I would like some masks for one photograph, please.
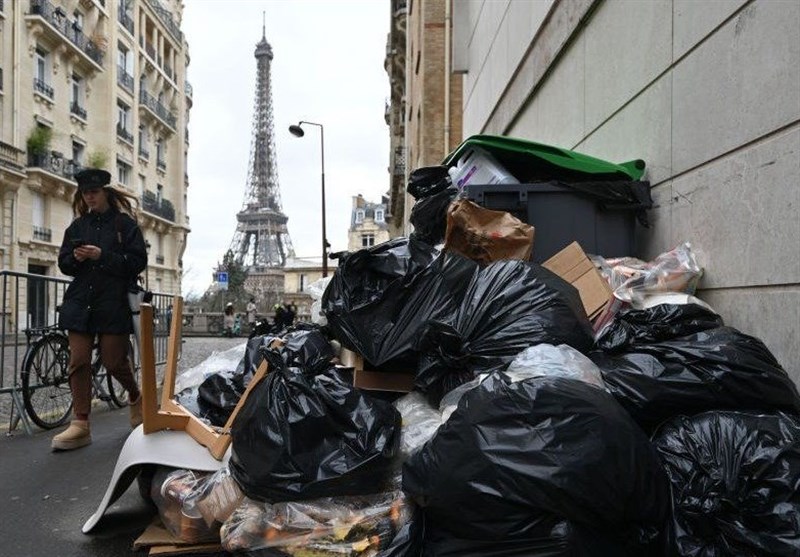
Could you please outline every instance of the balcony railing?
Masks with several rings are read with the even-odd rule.
[[[156,255],[155,260],[156,264],[159,264],[163,265],[165,260],[164,256],[162,255]]]
[[[70,112],[83,120],[87,119],[87,111],[76,102],[72,102],[70,105]]]
[[[132,75],[128,74],[125,68],[118,67],[117,78],[120,85],[131,93],[133,93],[134,87],[134,79]]]
[[[172,67],[167,64],[163,64],[163,69],[166,74],[170,79],[174,80],[174,76],[173,72]]]
[[[64,157],[62,153],[55,151],[41,154],[35,153],[28,153],[28,167],[39,168],[46,171],[63,177],[72,180],[75,173],[80,169],[80,165],[73,161]]]
[[[142,197],[142,206],[143,210],[160,217],[173,222],[175,221],[175,210],[172,203],[165,199],[159,199],[152,191],[145,191]]]
[[[52,229],[48,228],[41,227],[33,225],[33,239],[45,242],[51,242],[52,238]]]
[[[145,148],[140,145],[138,149],[138,156],[146,160],[149,160],[149,151]]]
[[[103,65],[103,54],[97,45],[67,18],[65,12],[60,8],[56,8],[47,0],[31,0],[30,7],[30,14],[40,16],[69,41],[87,56],[96,63],[101,66]]]
[[[158,0],[146,0],[146,3],[152,8],[167,30],[180,45],[182,39],[182,35],[179,27],[173,20],[171,12],[164,8]]]
[[[133,143],[133,135],[123,126],[117,123],[116,131],[118,137],[131,144]]]
[[[19,170],[23,168],[25,164],[24,156],[25,152],[9,144],[0,141],[0,166],[17,170]]]
[[[118,10],[118,20],[122,26],[126,29],[133,35],[134,33],[134,22],[132,18],[124,8],[121,3]]]
[[[145,106],[173,130],[175,130],[177,118],[154,97],[142,89],[140,92],[140,103]]]
[[[166,163],[162,158],[158,158],[157,161],[157,168],[161,170],[166,170]]]
[[[34,90],[38,92],[52,100],[54,97],[54,91],[52,87],[43,80],[38,78],[34,78],[33,82]]]

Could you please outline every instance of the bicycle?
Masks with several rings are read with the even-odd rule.
[[[69,366],[70,352],[67,334],[55,325],[45,327],[25,329],[28,346],[23,360],[21,373],[22,397],[25,410],[27,414],[35,424],[44,429],[52,429],[64,424],[70,416],[72,409],[72,398],[69,382]],[[128,396],[125,390],[101,364],[98,344],[95,340],[91,365],[93,396],[107,403],[110,408],[128,406]],[[136,353],[129,338],[128,351],[135,380],[139,383],[139,366],[136,361]],[[31,343],[31,338],[38,338]]]

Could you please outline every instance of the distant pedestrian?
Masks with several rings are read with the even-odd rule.
[[[296,316],[297,310],[296,306],[288,302],[284,302],[284,324],[287,328],[292,326],[294,322]]]
[[[257,306],[254,297],[251,297],[246,307],[247,322],[251,333],[254,330],[256,322],[256,316]]]
[[[230,337],[234,337],[233,331],[235,323],[235,313],[233,303],[229,302],[226,306],[224,313],[223,320],[224,336]]]

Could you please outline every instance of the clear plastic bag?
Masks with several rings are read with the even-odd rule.
[[[335,555],[345,557],[361,557],[374,556],[391,545],[394,539],[412,517],[413,509],[410,502],[400,490],[366,496],[326,498],[295,502],[263,503],[246,498],[220,529],[223,548],[229,551],[245,551],[272,547],[290,556],[321,555]]]
[[[177,470],[167,467],[159,467],[153,479],[151,490],[151,497],[157,508],[161,519],[167,530],[176,537],[187,543],[211,542],[219,540],[219,525],[210,528],[206,523],[197,505],[198,498],[202,492],[202,487],[211,474],[182,469]]]
[[[313,300],[311,308],[311,321],[316,324],[323,326],[327,325],[327,319],[322,311],[322,305],[321,300],[325,290],[332,278],[332,276],[328,276],[317,280],[308,285],[306,292],[311,296]]]
[[[621,301],[636,304],[642,304],[648,295],[672,292],[694,294],[703,271],[697,262],[689,242],[684,242],[673,249],[661,254],[653,261],[646,262],[633,258],[604,259],[593,255],[593,260],[609,282],[616,298]]]
[[[394,402],[395,407],[401,415],[402,419],[401,437],[399,451],[400,460],[404,461],[412,454],[421,448],[435,433],[443,421],[440,412],[432,406],[422,394],[415,391],[404,396]]]
[[[528,348],[522,352],[514,359],[505,372],[513,382],[539,377],[561,377],[580,380],[586,383],[605,389],[605,385],[599,368],[587,357],[568,345],[563,344],[556,346],[549,344],[540,344]]]
[[[175,389],[176,393],[188,388],[197,387],[203,383],[208,377],[221,371],[229,371],[236,370],[239,363],[244,356],[246,345],[243,341],[243,343],[221,352],[214,351],[206,360],[182,373],[176,378]]]

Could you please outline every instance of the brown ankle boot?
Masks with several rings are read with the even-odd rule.
[[[130,401],[129,404],[130,424],[132,428],[135,428],[143,422],[142,411],[142,397],[141,393],[136,401]]]
[[[64,431],[54,436],[51,442],[51,448],[54,450],[71,450],[86,446],[92,442],[89,424],[87,420],[72,420],[69,427]]]

